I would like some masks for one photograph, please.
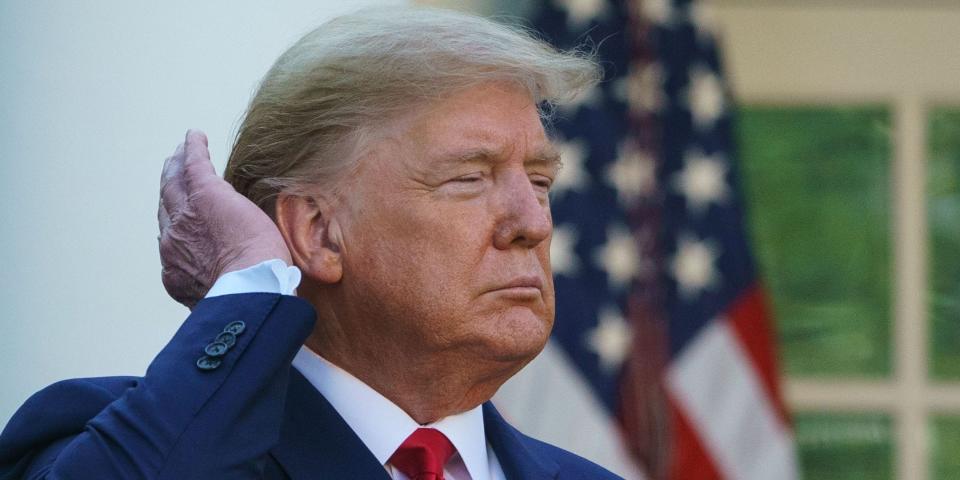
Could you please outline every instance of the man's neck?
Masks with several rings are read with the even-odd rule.
[[[425,362],[390,345],[375,346],[372,353],[369,348],[352,348],[345,351],[328,342],[320,341],[331,337],[321,336],[316,331],[304,342],[308,348],[336,366],[344,370],[398,406],[419,424],[425,425],[475,408],[491,398],[503,382],[515,373],[519,368],[510,366],[491,373],[489,367],[456,365],[459,360],[451,359],[447,362],[437,362],[435,356],[429,357],[430,362]]]

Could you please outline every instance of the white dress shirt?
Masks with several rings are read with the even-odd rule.
[[[450,416],[428,425],[420,425],[390,400],[346,371],[331,363],[304,346],[295,357],[292,364],[330,403],[387,471],[393,480],[408,480],[404,474],[388,463],[390,457],[410,434],[419,427],[435,428],[444,434],[457,450],[445,466],[444,475],[447,480],[505,480],[505,475],[491,447],[486,441],[482,410],[480,406],[466,412]],[[218,279],[208,293],[207,297],[238,293],[264,292],[292,295],[301,279],[301,272],[295,267],[287,266],[282,260],[276,259],[263,262],[246,269],[227,273]]]

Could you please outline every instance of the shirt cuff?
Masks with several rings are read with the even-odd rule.
[[[244,269],[229,272],[220,276],[205,296],[206,298],[231,294],[248,293],[276,293],[286,295],[294,295],[301,280],[301,272],[296,266],[289,266],[283,261],[279,259],[271,259]]]

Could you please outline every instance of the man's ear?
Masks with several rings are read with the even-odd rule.
[[[334,284],[341,280],[343,272],[341,249],[339,243],[339,227],[333,219],[331,210],[327,204],[311,196],[280,194],[275,203],[275,216],[277,224],[291,254],[294,263],[306,277],[323,284]]]

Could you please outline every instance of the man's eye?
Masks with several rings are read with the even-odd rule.
[[[553,181],[548,177],[537,175],[531,177],[531,183],[535,186],[542,189],[547,190],[551,188]]]
[[[479,182],[483,180],[483,176],[480,174],[473,174],[471,175],[467,175],[455,178],[450,181],[460,183],[474,183]]]

